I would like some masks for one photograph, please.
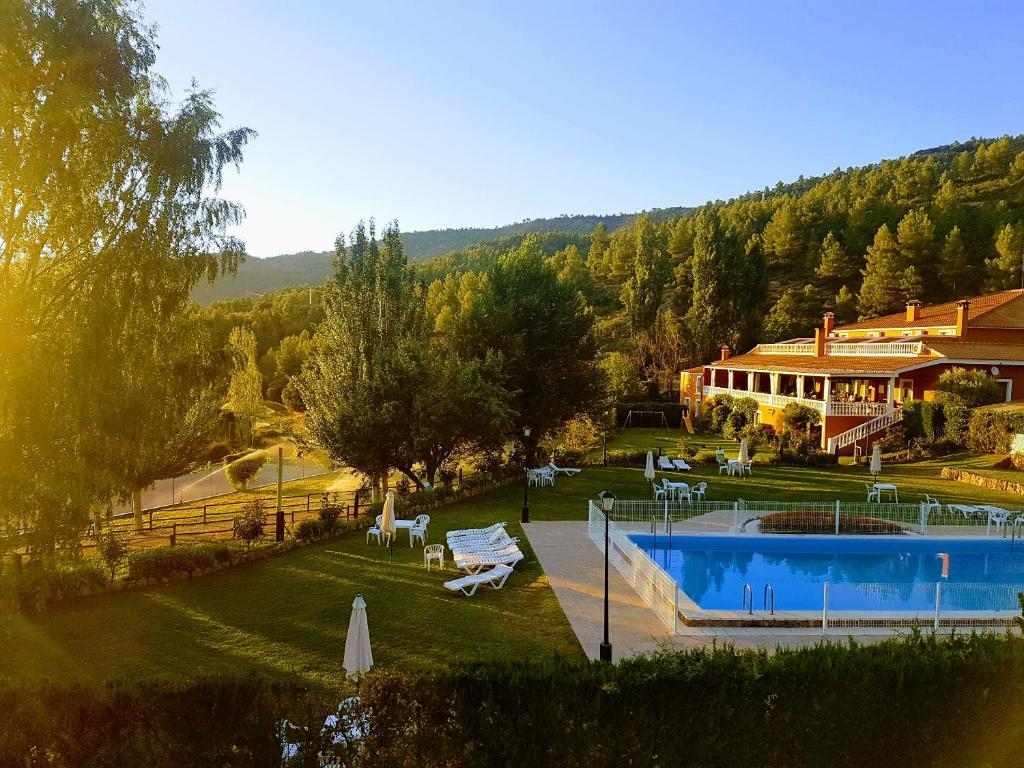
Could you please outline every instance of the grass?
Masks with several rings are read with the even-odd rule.
[[[0,620],[0,675],[17,679],[102,679],[119,676],[180,678],[199,674],[256,672],[273,677],[297,674],[313,685],[338,685],[343,681],[342,655],[351,602],[357,592],[366,597],[376,665],[422,671],[459,661],[541,658],[557,654],[582,657],[581,649],[525,538],[520,541],[527,555],[502,591],[483,589],[470,599],[444,591],[442,581],[455,576],[450,561],[446,573],[424,572],[421,548],[410,549],[400,536],[391,563],[387,550],[369,544],[359,532],[216,575],[140,591],[95,597],[55,607],[43,615],[14,617]],[[708,480],[708,499],[865,500],[864,484],[872,479],[863,466],[820,467],[755,466],[752,478],[719,475],[716,467],[697,467],[690,473],[668,473],[674,479]],[[532,521],[587,519],[586,500],[608,489],[621,498],[649,498],[649,485],[641,468],[587,468],[578,478],[560,478],[554,487],[528,489]],[[939,478],[943,465],[970,466],[992,458],[960,456],[907,465],[886,465],[881,478],[899,486],[901,501],[919,502],[926,492],[946,503],[977,502],[1022,507],[1022,498]],[[519,520],[524,488],[517,483],[433,512],[432,541],[444,541],[445,530],[508,521],[511,534],[522,536]],[[662,430],[629,430],[616,436],[614,447],[670,447],[676,438]],[[326,480],[313,478],[294,483],[309,488]],[[712,439],[696,436],[695,441],[713,445]],[[736,444],[725,443],[731,456]]]
[[[421,671],[456,661],[538,658],[559,654],[582,658],[582,651],[527,542],[521,542],[527,556],[501,591],[482,588],[472,599],[446,591],[441,583],[456,576],[450,560],[444,573],[425,573],[420,546],[412,549],[400,534],[391,563],[386,549],[365,542],[365,536],[359,532],[226,572],[136,592],[98,596],[52,608],[46,615],[13,617],[0,621],[0,676],[16,679],[104,679],[114,677],[181,678],[201,674],[255,672],[275,678],[297,674],[311,684],[337,686],[343,682],[342,655],[352,599],[359,592],[366,597],[375,662],[380,666]],[[438,510],[431,528],[432,541],[443,541],[446,529],[483,526],[499,519],[510,521],[509,532],[519,536],[518,507],[490,498],[479,504],[475,499]]]

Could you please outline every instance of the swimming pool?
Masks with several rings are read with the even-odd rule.
[[[765,584],[773,585],[776,611],[822,611],[824,582],[829,582],[829,609],[835,611],[905,612],[934,610],[937,582],[942,583],[941,602],[943,611],[1020,611],[1016,593],[1024,590],[1024,544],[1000,538],[947,539],[920,537],[771,535],[767,536],[658,535],[632,533],[628,537],[677,583],[683,592],[702,610],[739,611],[745,586],[749,584],[760,608]]]

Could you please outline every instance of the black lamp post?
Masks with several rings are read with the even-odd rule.
[[[528,454],[528,439],[531,433],[531,428],[527,426],[523,428],[524,444],[524,463],[525,467],[524,476],[524,500],[522,509],[521,520],[522,523],[529,523],[528,493],[530,474],[530,458]]]
[[[612,647],[609,637],[609,530],[610,514],[613,508],[615,500],[614,494],[608,491],[603,491],[599,494],[600,506],[605,517],[604,566],[604,628],[603,641],[600,646],[600,661],[605,662],[612,662]]]
[[[602,432],[603,442],[603,467],[607,469],[607,434],[608,432],[606,427]]]

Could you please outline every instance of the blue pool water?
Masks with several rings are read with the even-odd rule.
[[[939,539],[899,537],[759,536],[701,536],[673,535],[630,534],[630,539],[649,555],[700,608],[711,610],[740,610],[744,585],[751,584],[757,610],[761,609],[765,584],[773,585],[777,611],[821,611],[824,581],[829,581],[829,610],[874,611],[917,611],[935,609],[935,582],[942,582],[942,609],[947,610],[1019,610],[1016,593],[1024,590],[1024,545],[996,537],[981,539]],[[943,577],[941,552],[949,556],[948,577]]]

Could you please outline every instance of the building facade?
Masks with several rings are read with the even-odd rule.
[[[832,313],[826,313],[813,338],[800,338],[772,344],[760,344],[745,354],[735,356],[724,346],[719,360],[681,374],[681,396],[692,398],[692,411],[698,413],[705,399],[723,394],[753,398],[759,403],[758,420],[781,429],[783,408],[794,402],[816,409],[821,415],[821,445],[830,452],[851,452],[857,444],[866,449],[872,440],[901,419],[901,404],[912,399],[932,400],[940,374],[955,367],[983,371],[1001,384],[1006,402],[1024,395],[1024,290],[1013,290],[924,308],[919,301],[910,301],[901,313],[836,327]]]

